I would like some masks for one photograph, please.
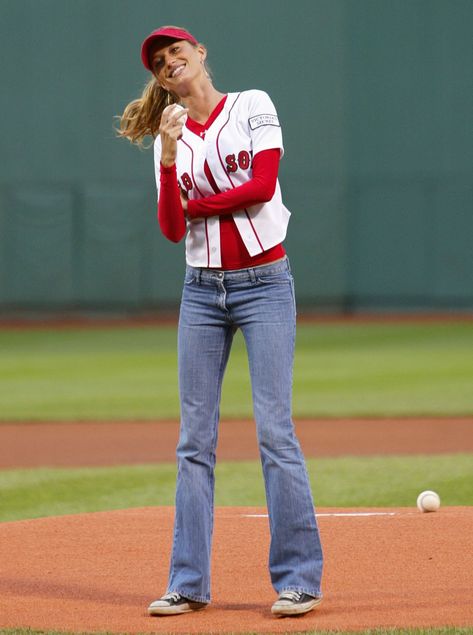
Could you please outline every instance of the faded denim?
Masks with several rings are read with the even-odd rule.
[[[251,378],[254,415],[265,486],[271,537],[269,566],[272,584],[277,593],[291,589],[320,597],[323,555],[306,468],[291,418],[292,384],[296,316],[293,279],[286,259],[269,265],[230,272],[187,267],[181,305],[178,335],[179,386],[181,409],[180,437],[177,449],[178,468],[174,536],[168,589],[200,602],[210,602],[210,565],[214,503],[214,472],[222,382],[235,331],[240,328],[246,342]]]

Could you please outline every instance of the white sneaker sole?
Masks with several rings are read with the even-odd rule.
[[[182,604],[178,606],[157,606],[152,603],[148,608],[148,613],[150,616],[171,615],[177,615],[185,613],[193,612],[205,609],[207,605],[206,604],[202,605],[190,603]]]
[[[300,604],[296,604],[276,601],[273,605],[271,609],[272,614],[278,616],[291,616],[304,614],[312,610],[318,606],[322,602],[322,598],[314,598],[313,600]]]

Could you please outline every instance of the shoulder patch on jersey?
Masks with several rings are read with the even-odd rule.
[[[277,115],[273,114],[261,114],[249,118],[249,124],[251,129],[254,130],[262,126],[268,126],[266,125],[280,127],[279,121]]]

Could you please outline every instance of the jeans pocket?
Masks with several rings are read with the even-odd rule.
[[[186,286],[192,285],[196,280],[195,272],[189,271],[187,272],[186,272],[184,280],[184,285],[188,285]]]
[[[286,284],[291,283],[292,277],[290,273],[286,271],[275,273],[264,273],[256,275],[256,282],[263,284]]]

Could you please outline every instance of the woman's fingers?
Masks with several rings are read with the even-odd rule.
[[[177,153],[177,142],[182,136],[182,130],[187,117],[187,110],[175,104],[171,104],[164,109],[161,118],[159,129],[162,145],[162,161],[164,165],[171,165],[175,162]]]
[[[160,132],[164,132],[171,135],[172,137],[177,139],[182,133],[182,129],[186,120],[188,110],[181,107],[177,107],[176,104],[171,104],[164,109],[162,114],[160,128]]]
[[[187,206],[188,198],[187,194],[179,184],[179,190],[181,202],[182,206],[184,211],[187,211]]]

